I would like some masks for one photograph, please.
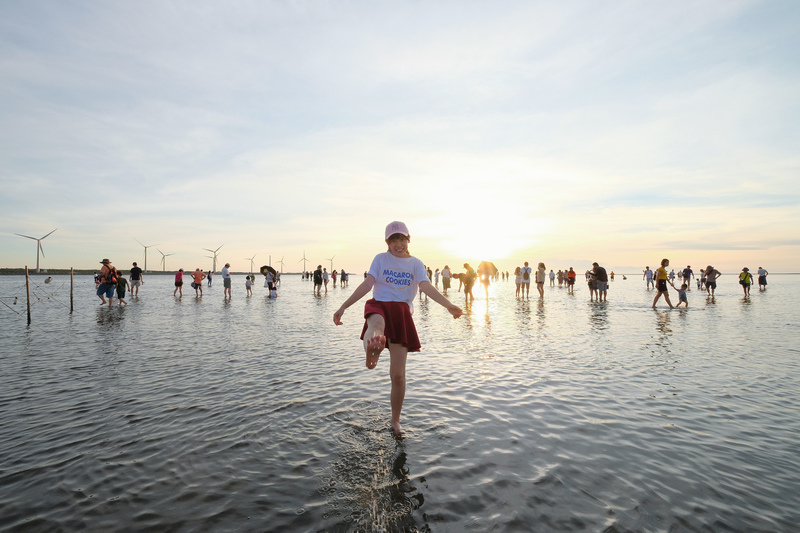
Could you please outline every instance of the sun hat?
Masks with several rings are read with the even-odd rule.
[[[111,263],[111,261],[109,259],[106,258],[104,259],[99,263],[105,264],[107,263]]]
[[[389,240],[389,237],[395,234],[401,234],[409,238],[409,232],[407,226],[402,222],[398,221],[394,221],[386,226],[385,233],[385,239]]]

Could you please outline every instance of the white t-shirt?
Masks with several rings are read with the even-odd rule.
[[[530,283],[530,275],[532,271],[532,267],[522,267],[520,271],[521,281],[523,283]],[[526,271],[528,274],[528,280],[527,278],[526,280],[524,275]]]
[[[225,267],[223,267],[221,271],[222,276],[225,280],[225,278],[230,278],[229,270]]]
[[[420,282],[428,281],[427,272],[422,262],[415,257],[401,258],[395,257],[388,251],[375,256],[369,270],[369,274],[375,278],[376,282],[373,288],[373,298],[378,301],[407,302],[413,314],[413,303]]]
[[[541,268],[538,268],[536,274],[536,282],[539,283],[544,283],[545,279],[546,273],[545,269]]]
[[[442,278],[451,278],[451,273],[450,269],[446,268],[444,269],[442,269],[441,272]]]

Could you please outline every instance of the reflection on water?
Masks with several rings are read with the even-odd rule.
[[[799,523],[800,437],[800,362],[796,348],[800,343],[800,276],[772,279],[769,290],[743,299],[738,284],[722,285],[713,299],[695,290],[688,310],[651,309],[653,293],[634,280],[612,282],[608,302],[590,302],[583,283],[572,296],[565,288],[545,287],[545,298],[515,298],[513,282],[498,282],[466,303],[462,292],[450,295],[466,312],[458,321],[427,297],[415,300],[415,318],[423,350],[408,357],[408,390],[403,412],[405,439],[397,442],[389,429],[388,357],[382,357],[375,371],[365,370],[361,341],[362,307],[354,306],[337,328],[330,317],[357,285],[313,296],[311,283],[287,276],[274,301],[259,287],[246,299],[241,279],[230,300],[222,298],[222,286],[205,289],[203,297],[172,298],[172,276],[152,276],[128,307],[100,308],[90,278],[76,288],[76,312],[57,304],[60,294],[35,306],[30,327],[13,311],[0,312],[0,453],[4,459],[0,475],[0,529],[43,531],[118,531],[121,523],[142,531],[242,530],[247,531],[791,531]],[[11,303],[20,279],[0,277],[0,298]]]
[[[424,477],[415,482],[411,479],[406,448],[402,439],[396,439],[382,418],[369,418],[370,408],[360,406],[348,414],[350,428],[338,435],[338,459],[332,462],[328,471],[321,474],[322,487],[317,491],[325,500],[325,510],[322,517],[333,524],[326,531],[422,531],[428,529],[417,524],[413,513],[424,505],[425,499],[420,487],[425,483]]]
[[[608,310],[608,302],[590,302],[590,324],[593,330],[597,332],[601,332],[609,328],[608,315],[607,308]]]

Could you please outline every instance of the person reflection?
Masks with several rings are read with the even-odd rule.
[[[392,464],[393,483],[389,486],[390,506],[396,513],[391,525],[399,531],[428,531],[427,525],[419,526],[413,516],[415,511],[421,508],[424,503],[424,495],[410,479],[410,470],[407,465],[407,455],[402,444],[398,444],[398,448]],[[421,483],[425,483],[425,478],[420,478]]]

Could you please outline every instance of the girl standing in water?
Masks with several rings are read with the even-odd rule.
[[[365,322],[361,336],[366,356],[366,365],[368,369],[376,368],[381,351],[388,346],[390,357],[391,399],[391,425],[396,437],[401,435],[400,417],[406,389],[406,362],[408,352],[420,351],[421,346],[412,317],[414,299],[418,289],[448,310],[454,318],[461,317],[462,310],[446,298],[430,283],[423,262],[409,254],[408,247],[410,236],[405,223],[395,221],[386,226],[385,240],[388,250],[375,256],[364,281],[333,315],[335,325],[341,325],[344,311],[372,290],[374,297],[366,302],[364,313]]]

